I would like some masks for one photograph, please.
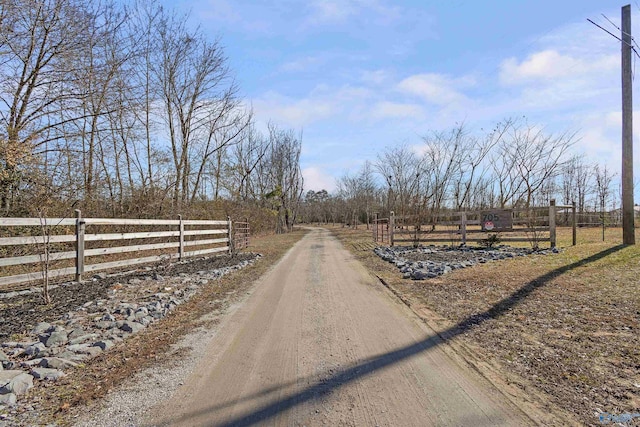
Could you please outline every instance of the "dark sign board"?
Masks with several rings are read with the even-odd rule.
[[[481,212],[481,222],[482,230],[488,232],[513,230],[513,223],[512,210],[493,210],[491,211],[487,211]]]

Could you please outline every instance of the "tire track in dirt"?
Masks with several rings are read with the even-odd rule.
[[[204,361],[173,398],[158,405],[158,411],[146,424],[153,425],[331,425],[423,426],[428,425],[532,425],[531,420],[474,371],[453,361],[440,347],[443,343],[408,308],[390,297],[389,291],[373,277],[325,230],[316,229],[299,242],[274,268],[257,283],[251,296],[222,326],[209,346],[211,357]]]

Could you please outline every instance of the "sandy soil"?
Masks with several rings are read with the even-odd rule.
[[[199,366],[171,398],[157,405],[143,425],[359,425],[402,426],[455,425],[459,426],[530,425],[536,424],[493,386],[451,354],[450,349],[405,306],[401,304],[374,278],[326,230],[316,229],[299,242],[257,285],[245,304],[222,322]]]

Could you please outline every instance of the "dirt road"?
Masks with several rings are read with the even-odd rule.
[[[406,426],[451,425],[462,426],[529,425],[533,422],[480,376],[452,359],[443,349],[444,344],[403,305],[398,303],[326,230],[314,229],[289,252],[256,286],[246,303],[221,324],[219,332],[209,345],[208,356],[172,398],[156,407],[146,425],[208,426],[213,425],[308,425]]]

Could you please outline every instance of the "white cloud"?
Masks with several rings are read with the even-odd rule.
[[[312,0],[308,2],[310,10],[310,15],[303,26],[334,25],[349,23],[355,18],[364,18],[366,15],[366,21],[373,21],[379,25],[385,25],[395,22],[402,17],[402,11],[399,7],[386,4],[387,2],[383,0]]]
[[[266,121],[273,120],[287,127],[303,127],[312,123],[338,117],[356,120],[362,117],[363,110],[369,106],[373,92],[367,88],[347,85],[337,88],[325,85],[318,85],[305,96],[298,98],[288,97],[274,91],[267,92],[258,98],[253,100],[253,106],[258,120]]]
[[[419,119],[424,118],[425,112],[423,108],[416,104],[408,104],[386,101],[375,103],[371,113],[374,118],[378,118],[382,119],[387,118],[404,118]]]
[[[287,97],[275,92],[268,92],[261,97],[253,101],[253,105],[256,116],[260,119],[269,120],[273,120],[287,127],[303,127],[311,123],[323,120],[335,114],[340,108],[329,99],[309,98],[296,99]]]
[[[385,83],[390,77],[389,73],[385,70],[376,70],[372,71],[364,71],[361,77],[361,81],[366,84],[379,85]]]
[[[619,45],[608,35],[589,24],[583,21],[562,26],[532,41],[528,50],[520,57],[509,57],[500,62],[498,69],[498,85],[492,104],[488,109],[494,113],[502,111],[510,114],[523,114],[539,117],[543,122],[561,124],[557,117],[571,113],[570,121],[562,125],[566,127],[580,127],[577,122],[586,115],[599,114],[619,107],[620,75],[620,62]],[[601,120],[603,116],[599,117],[594,120]]]
[[[304,180],[304,187],[305,191],[311,190],[316,191],[324,189],[331,193],[335,190],[336,186],[335,178],[331,175],[318,167],[303,168],[302,173]]]
[[[616,127],[621,130],[622,118],[622,112],[620,111],[614,111],[616,112],[611,112],[607,113],[604,117],[605,118],[604,123],[606,126],[611,127]],[[634,114],[634,121],[638,122],[637,121],[637,116],[638,115]]]
[[[587,136],[582,139],[579,145],[587,152],[594,152],[594,159],[612,152],[619,151],[621,146],[622,119],[622,115],[621,111],[611,111],[603,113],[593,113],[583,116],[580,122],[583,131],[579,133]],[[633,137],[635,142],[640,140],[640,126],[634,126]],[[634,123],[640,123],[640,110],[633,113],[633,119]],[[635,154],[640,154],[638,149]]]
[[[325,60],[318,56],[308,56],[299,58],[284,64],[280,67],[280,70],[286,72],[296,72],[305,71],[318,66],[325,62]]]
[[[274,29],[271,21],[263,16],[251,16],[252,9],[241,8],[237,2],[229,0],[208,0],[204,1],[194,0],[185,0],[185,9],[190,11],[197,20],[201,22],[205,22],[209,24],[214,23],[217,31],[221,28],[228,28],[241,29],[244,33],[259,34],[263,35],[271,33]]]
[[[567,54],[561,54],[556,50],[548,49],[531,54],[520,63],[514,56],[503,61],[500,67],[500,82],[505,85],[512,85],[542,82],[556,82],[560,79],[572,80],[589,75],[615,70],[619,65],[619,58],[615,55],[600,55],[595,58],[580,57]]]
[[[580,139],[574,148],[576,152],[583,154],[588,162],[594,164],[604,165],[619,178],[621,173],[621,154],[622,150],[621,135],[621,112],[619,111],[599,112],[601,113],[594,112],[585,114],[579,118],[578,123],[581,127],[579,133]],[[634,168],[637,177],[640,168],[640,150],[634,150]],[[640,127],[634,126],[634,143],[640,141]],[[634,114],[633,119],[635,123],[640,123],[640,110]]]
[[[467,98],[460,89],[471,87],[475,84],[475,80],[469,76],[465,76],[458,78],[452,78],[446,75],[433,73],[425,73],[411,76],[401,81],[397,86],[400,91],[409,94],[420,97],[429,103],[443,106],[465,102]]]
[[[367,102],[373,97],[375,92],[368,88],[355,86],[346,85],[340,88],[334,92],[336,98],[341,102],[345,102],[349,103],[354,102]]]
[[[429,150],[429,146],[427,144],[421,143],[423,144],[413,144],[409,145],[409,150],[413,152],[415,154],[419,156],[424,156],[427,152]]]
[[[198,5],[197,14],[199,18],[220,20],[234,23],[238,22],[241,18],[239,14],[229,0],[208,0],[206,3]]]
[[[349,1],[333,0],[316,0],[310,3],[314,12],[313,19],[317,22],[344,22],[351,14],[355,13],[356,9],[354,3]]]
[[[569,56],[560,54],[554,50],[545,50],[530,55],[523,61],[519,63],[515,57],[509,58],[502,63],[500,73],[500,79],[505,84],[513,84],[538,79],[552,79],[569,75],[581,62]]]
[[[347,63],[351,61],[359,61],[357,55],[347,54],[332,50],[324,50],[311,55],[300,56],[282,64],[279,68],[280,71],[290,72],[313,71],[319,71],[318,69],[329,64],[334,67],[336,63]]]

